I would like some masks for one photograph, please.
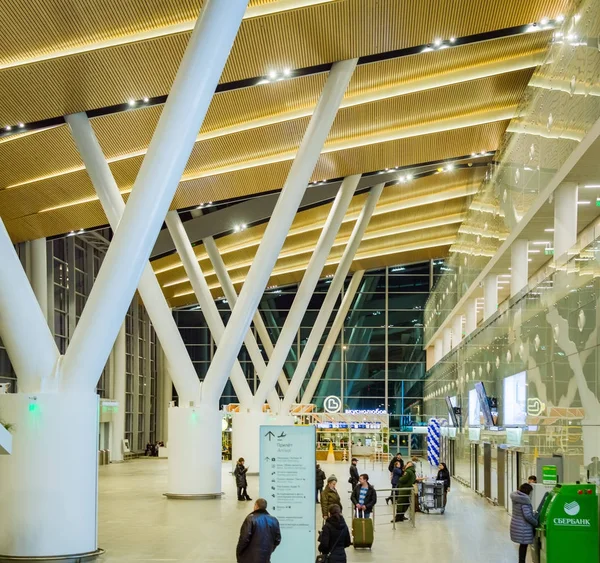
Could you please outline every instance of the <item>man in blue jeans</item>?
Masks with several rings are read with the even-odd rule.
[[[368,482],[369,477],[366,473],[359,476],[359,484],[354,489],[351,496],[351,500],[353,505],[358,512],[359,517],[369,518],[377,501],[377,496],[375,488]]]

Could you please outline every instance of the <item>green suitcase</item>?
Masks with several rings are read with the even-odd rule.
[[[352,523],[353,545],[355,549],[360,548],[371,549],[373,543],[374,537],[373,519],[369,518],[364,518],[354,517]]]

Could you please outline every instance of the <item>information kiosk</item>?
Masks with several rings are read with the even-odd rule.
[[[536,546],[539,563],[563,563],[567,561],[575,561],[579,563],[598,563],[599,559],[598,498],[596,484],[572,484],[558,485],[544,497],[539,509],[539,524]]]

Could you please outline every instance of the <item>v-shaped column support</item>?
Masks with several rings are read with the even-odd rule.
[[[191,36],[168,98],[163,110],[124,212],[63,361],[63,388],[75,391],[92,390],[107,359],[148,259],[196,140],[247,6],[248,0],[229,0],[225,2],[211,0],[206,3]]]
[[[204,382],[204,396],[209,400],[217,402],[223,390],[230,372],[258,306],[260,300],[306,189],[358,60],[354,59],[334,64],[306,132],[258,249],[256,255],[225,331],[224,338],[228,347],[221,347],[217,350]]]

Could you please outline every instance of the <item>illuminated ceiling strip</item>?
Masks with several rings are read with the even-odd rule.
[[[456,239],[455,235],[422,243],[417,243],[375,252],[370,252],[356,255],[354,261],[380,257],[383,256],[433,248],[441,246],[452,245]],[[271,277],[298,272],[306,269],[306,266],[273,271]],[[174,295],[171,299],[185,296],[193,294],[193,290],[188,290]],[[326,266],[329,266],[338,264],[342,256],[327,261]],[[245,277],[241,277],[232,281],[235,285],[245,282]],[[209,289],[220,289],[221,287],[219,283],[209,285]]]
[[[391,132],[379,133],[348,141],[340,141],[327,144],[321,154],[326,154],[376,144],[444,132],[452,130],[477,126],[499,121],[510,120],[517,109],[516,104],[505,108],[450,118],[422,125],[422,124],[395,130]],[[296,149],[274,156],[245,162],[234,165],[214,169],[198,174],[188,174],[183,176],[181,182],[189,181],[248,169],[293,160],[296,154]],[[91,196],[83,199],[42,209],[38,213],[44,213],[98,200],[97,196]],[[121,194],[130,194],[132,187],[121,190]]]
[[[397,226],[376,231],[367,232],[362,240],[372,240],[409,233],[417,231],[460,223],[464,220],[466,213],[457,213],[450,216],[439,219],[433,219],[425,220],[410,224],[401,226]],[[288,249],[281,253],[278,259],[282,259],[305,254],[309,254],[314,252],[314,244],[309,246],[299,247]],[[228,265],[229,272],[251,266],[253,260],[246,261]],[[162,287],[173,287],[189,281],[189,277],[185,277],[163,284]],[[336,240],[331,248],[346,246],[351,236],[346,234],[344,237]],[[204,270],[205,276],[207,277],[215,274],[214,270]]]
[[[564,129],[562,125],[558,123],[549,129],[547,126],[542,126],[527,122],[520,122],[518,119],[509,124],[506,132],[532,135],[548,139],[565,140],[580,142],[585,138],[585,131],[576,131]]]
[[[478,193],[478,186],[471,185],[467,184],[449,189],[443,192],[438,192],[405,200],[396,198],[392,202],[378,206],[374,211],[373,216],[382,215],[388,213],[438,203],[445,202],[455,199],[467,197]],[[261,236],[240,243],[222,247],[219,248],[221,255],[253,247],[259,245],[262,239],[262,232]],[[288,237],[306,233],[312,231],[322,229],[322,223],[316,224],[312,223],[307,225],[290,229]],[[181,261],[178,261],[165,267],[155,270],[156,275],[182,267]],[[345,223],[356,220],[360,213],[360,209],[346,214],[343,223]],[[199,261],[208,259],[207,253],[203,252],[196,255]]]
[[[8,69],[45,61],[63,58],[73,55],[85,53],[158,38],[166,36],[189,32],[193,30],[196,20],[190,21],[150,30],[143,32],[70,48],[16,61],[0,64],[0,70]],[[244,15],[244,19],[251,19],[272,14],[295,10],[301,8],[332,2],[336,0],[280,0],[268,4],[249,7]]]
[[[535,53],[512,58],[504,61],[488,64],[483,64],[424,78],[346,98],[342,102],[341,108],[348,108],[414,93],[457,84],[463,82],[486,78],[498,75],[535,67],[543,62],[543,53]],[[199,134],[195,142],[199,142],[304,118],[312,115],[315,107],[311,107],[282,113],[245,122]],[[4,189],[11,189],[75,172],[84,170],[84,166],[80,165],[69,169],[6,186]],[[143,156],[147,153],[147,149],[143,149],[110,158],[106,161],[111,163]],[[5,139],[13,139],[12,136]]]

